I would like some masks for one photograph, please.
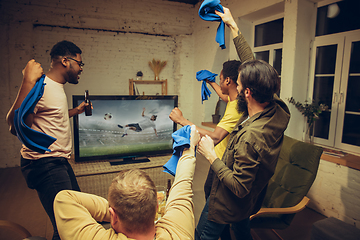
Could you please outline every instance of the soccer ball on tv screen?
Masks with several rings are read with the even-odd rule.
[[[107,120],[111,120],[112,118],[112,114],[111,113],[107,113],[104,115],[104,119]]]

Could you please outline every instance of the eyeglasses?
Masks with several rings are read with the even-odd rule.
[[[85,64],[81,61],[79,61],[70,57],[67,57],[67,58],[75,61],[75,63],[76,61],[80,68],[81,67],[82,68]]]

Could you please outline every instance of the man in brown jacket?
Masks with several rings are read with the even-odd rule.
[[[200,141],[198,151],[208,159],[215,174],[210,195],[204,208],[195,232],[195,238],[203,240],[208,239],[218,239],[225,226],[230,223],[237,239],[252,239],[249,224],[249,216],[258,211],[265,195],[267,183],[273,175],[283,140],[283,136],[290,117],[289,111],[285,103],[274,94],[280,89],[280,79],[275,69],[266,62],[258,60],[246,61],[241,65],[238,80],[238,93],[237,108],[239,112],[244,112],[231,133],[227,147],[221,160],[215,154],[213,140],[208,136],[204,136]]]

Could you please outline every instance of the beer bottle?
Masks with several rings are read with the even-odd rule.
[[[89,91],[87,90],[85,90],[85,103],[88,103],[89,105],[85,107],[85,116],[92,116],[92,112],[91,103],[89,99]]]
[[[171,181],[172,180],[168,179],[166,193],[166,201],[168,198],[171,187]]]

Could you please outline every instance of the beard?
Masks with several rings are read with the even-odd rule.
[[[238,94],[237,99],[237,104],[236,109],[238,112],[239,113],[243,113],[244,115],[248,115],[248,112],[247,103],[245,99],[245,95],[243,90],[240,90],[242,91]]]
[[[79,83],[78,78],[78,76],[79,72],[76,73],[75,69],[73,68],[71,64],[70,63],[70,68],[67,74],[68,76],[68,80],[67,82],[71,84],[77,84]]]

